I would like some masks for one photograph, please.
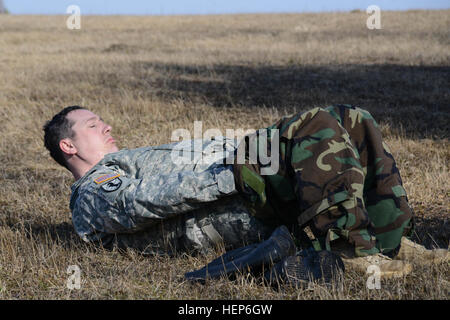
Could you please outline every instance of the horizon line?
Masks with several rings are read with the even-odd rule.
[[[336,10],[308,11],[309,10],[301,11],[283,11],[267,12],[263,11],[247,12],[235,12],[213,13],[174,13],[170,14],[160,13],[148,13],[144,14],[136,13],[83,13],[81,10],[81,15],[86,16],[202,16],[225,15],[247,15],[258,14],[262,15],[279,14],[290,14],[315,13],[319,14],[324,13],[366,13],[366,10],[357,9],[347,10],[340,10],[338,9]],[[386,10],[380,9],[384,12],[400,12],[421,11],[445,11],[450,10],[450,5],[448,8],[444,8],[438,9],[434,8],[428,9],[421,8],[413,9],[415,8],[407,9],[392,9]],[[21,15],[40,16],[66,16],[71,14],[69,13],[15,13],[9,12],[5,15],[23,16]]]

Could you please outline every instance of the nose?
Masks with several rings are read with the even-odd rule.
[[[109,133],[112,129],[112,127],[110,125],[106,124],[105,125],[104,130],[104,134],[105,134]]]

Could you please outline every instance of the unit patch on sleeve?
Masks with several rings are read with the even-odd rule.
[[[122,184],[122,180],[120,178],[116,178],[106,183],[101,186],[102,189],[107,192],[111,192],[115,191],[120,188],[121,184]]]

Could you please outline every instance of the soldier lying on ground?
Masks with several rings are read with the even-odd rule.
[[[99,243],[104,246],[132,247],[146,253],[204,252],[220,244],[229,249],[260,243],[274,232],[276,241],[282,225],[286,226],[296,239],[298,246],[338,252],[347,266],[357,268],[365,272],[368,265],[378,263],[382,275],[400,276],[410,272],[411,266],[405,261],[418,256],[428,261],[447,259],[447,250],[427,250],[407,239],[413,229],[413,216],[396,164],[388,147],[383,141],[377,123],[366,110],[347,105],[337,105],[324,108],[316,108],[306,112],[283,118],[266,129],[247,136],[239,142],[221,137],[200,141],[200,152],[194,147],[199,141],[192,140],[158,146],[119,150],[111,134],[111,127],[89,110],[76,106],[65,108],[44,126],[45,145],[54,159],[71,172],[76,180],[72,187],[70,206],[75,231],[84,241]],[[252,153],[262,149],[275,155],[277,170],[266,175],[262,172],[268,164],[252,161]],[[292,249],[286,248],[285,255],[292,255]],[[286,235],[286,229],[281,231],[282,237]]]

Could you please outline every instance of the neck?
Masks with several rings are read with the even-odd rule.
[[[76,181],[77,180],[78,180],[84,176],[88,171],[94,167],[95,163],[92,163],[88,162],[76,157],[73,157],[67,161],[69,169],[73,175]]]
[[[80,167],[82,166],[74,167],[69,166],[69,169],[73,175],[76,181],[77,180],[78,180],[84,176],[93,166],[86,166]]]

